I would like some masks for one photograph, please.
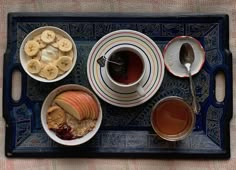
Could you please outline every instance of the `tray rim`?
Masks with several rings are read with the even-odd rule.
[[[3,73],[7,72],[6,67],[6,59],[9,55],[11,51],[12,47],[11,43],[12,39],[12,33],[8,30],[13,30],[13,23],[15,19],[19,17],[24,18],[30,17],[33,18],[41,17],[60,18],[73,18],[80,17],[85,19],[94,18],[108,19],[115,18],[128,18],[132,19],[137,18],[148,18],[153,19],[158,18],[164,19],[168,18],[173,19],[183,19],[191,17],[192,18],[209,18],[208,22],[215,21],[221,18],[224,22],[224,27],[226,28],[223,32],[224,51],[226,56],[225,58],[225,62],[229,68],[227,69],[232,73],[226,79],[228,84],[230,84],[230,88],[225,91],[231,92],[233,91],[232,72],[232,54],[229,49],[229,18],[228,14],[215,14],[193,13],[189,14],[183,13],[171,14],[156,14],[150,13],[146,14],[142,13],[74,13],[42,12],[14,12],[12,13],[8,13],[7,34],[7,44],[6,51],[4,54],[4,58]],[[217,154],[211,153],[205,153],[190,154],[186,153],[182,154],[178,153],[159,153],[161,154],[153,153],[149,153],[145,154],[143,152],[141,157],[139,154],[127,154],[121,153],[119,154],[115,153],[115,157],[124,158],[130,157],[139,158],[169,158],[186,159],[190,158],[219,159],[230,159],[230,121],[232,117],[233,105],[233,99],[232,94],[226,92],[229,96],[228,97],[228,101],[227,115],[225,118],[225,131],[224,136],[225,144],[224,153]],[[6,76],[3,76],[3,98],[2,102],[3,110],[3,117],[5,121],[6,125],[6,132],[5,143],[7,143],[10,139],[10,134],[9,136],[10,129],[7,123],[8,119],[6,114],[7,112],[7,103],[4,99],[8,98],[6,95],[11,93],[4,91],[5,87],[11,85],[11,81],[6,81]],[[5,154],[7,157],[65,157],[64,156],[42,153],[41,152],[42,156],[38,156],[38,153],[14,153],[14,155],[9,155],[7,151],[11,150],[11,147],[5,144]],[[87,156],[85,152],[81,157],[96,157],[101,156],[106,158],[111,157],[111,153],[98,153],[93,155],[95,156],[88,155]],[[81,156],[75,155],[64,155],[67,157],[79,157]]]

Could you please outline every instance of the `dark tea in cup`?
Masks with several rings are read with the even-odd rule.
[[[156,104],[153,108],[151,115],[151,123],[154,130],[160,137],[166,140],[173,141],[181,140],[191,133],[195,123],[195,114],[194,114],[192,109],[182,98],[173,96],[172,97],[168,97],[163,99]]]
[[[111,61],[112,62],[108,62],[108,71],[111,78],[116,82],[121,84],[128,85],[133,83],[139,80],[143,73],[144,69],[144,64],[140,56],[134,52],[126,50],[125,51],[121,51],[115,52],[110,56],[109,61]]]

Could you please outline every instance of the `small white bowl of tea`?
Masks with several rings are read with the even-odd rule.
[[[176,141],[181,140],[188,136],[192,131],[194,127],[195,123],[195,115],[190,105],[183,100],[182,98],[175,96],[172,96],[161,99],[158,103],[156,103],[152,110],[151,115],[151,123],[153,128],[157,135],[158,135],[162,138],[169,141]]]

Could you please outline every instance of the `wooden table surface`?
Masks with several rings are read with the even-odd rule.
[[[30,0],[0,0],[0,40],[0,52],[1,60],[0,68],[3,73],[3,55],[6,49],[7,39],[7,13],[10,12],[130,12],[163,14],[168,13],[174,14],[183,13],[193,13],[197,14],[204,13],[209,13],[213,14],[218,13],[225,13],[229,15],[230,27],[230,37],[229,41],[230,45],[230,50],[234,57],[236,53],[236,0],[216,0],[212,1],[208,0],[141,0],[131,0],[127,1],[123,0],[66,0],[46,0],[42,1]],[[232,169],[236,169],[236,120],[234,116],[233,117],[230,124],[231,142],[231,158],[228,160],[177,160],[143,159],[60,159],[10,159],[6,158],[4,153],[5,139],[5,122],[1,115],[0,118],[0,170],[52,170],[65,170],[81,169],[85,170],[104,169],[108,170],[113,169],[136,170],[169,169],[173,170],[177,169],[182,170],[201,170]],[[221,80],[222,76],[219,76],[218,87],[218,98],[222,98],[224,89],[224,84]],[[0,78],[0,95],[2,95],[2,86],[3,76],[1,73]],[[235,84],[236,78],[236,72],[233,68],[233,84]],[[233,106],[233,113],[235,110],[236,106],[234,101]],[[235,66],[236,62],[233,57],[233,67]],[[233,87],[234,97],[235,93],[236,87]],[[2,102],[1,100],[0,108],[2,111]]]

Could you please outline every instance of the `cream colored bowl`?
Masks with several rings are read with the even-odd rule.
[[[43,128],[49,137],[54,141],[60,144],[68,146],[73,146],[82,144],[90,140],[98,131],[101,125],[102,119],[102,109],[99,101],[95,95],[88,89],[85,87],[79,85],[73,84],[66,84],[68,85],[63,85],[53,90],[46,98],[43,103],[41,111],[41,121]],[[69,90],[76,90],[83,91],[87,93],[93,97],[98,105],[99,109],[99,113],[97,121],[95,126],[92,131],[91,131],[82,137],[80,138],[69,140],[64,140],[58,137],[53,131],[49,130],[47,123],[46,116],[47,111],[48,109],[51,105],[55,97],[59,94]]]
[[[24,39],[21,45],[20,50],[20,61],[22,66],[24,70],[29,76],[38,81],[47,83],[54,82],[58,81],[66,77],[73,69],[76,63],[77,57],[77,49],[74,41],[70,35],[66,32],[63,30],[56,27],[50,26],[43,26],[45,27],[40,27],[34,30],[27,35]],[[30,73],[27,69],[27,63],[29,59],[25,53],[24,51],[24,47],[26,43],[28,40],[32,40],[33,38],[34,37],[42,33],[45,30],[51,30],[60,35],[68,39],[72,42],[73,54],[73,59],[71,68],[69,70],[55,78],[56,79],[49,80],[38,75]]]

